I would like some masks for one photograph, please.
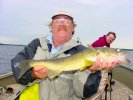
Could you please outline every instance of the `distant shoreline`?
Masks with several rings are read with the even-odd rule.
[[[8,44],[0,43],[0,45],[4,45],[15,46],[25,46],[27,45],[19,44]],[[124,50],[133,51],[133,49],[124,49],[120,48],[118,49]]]
[[[133,49],[120,49],[122,50],[133,51]]]
[[[6,44],[0,43],[0,45],[4,45],[15,46],[25,46],[27,45],[19,44]]]

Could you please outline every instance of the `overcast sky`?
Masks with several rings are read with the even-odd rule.
[[[110,31],[116,32],[117,38],[112,45],[112,47],[117,48],[122,48],[133,49],[133,44],[132,46],[133,40],[133,0],[0,0],[0,43],[19,44],[27,44],[33,39],[39,37],[44,36],[50,33],[48,28],[47,25],[49,22],[54,12],[61,10],[65,10],[71,12],[77,25],[75,32],[74,38],[80,37],[80,39],[84,45],[90,44],[95,40],[102,36]]]

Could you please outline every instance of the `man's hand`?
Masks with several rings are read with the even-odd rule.
[[[118,65],[118,61],[114,59],[108,60],[110,59],[104,59],[99,57],[96,59],[96,63],[88,69],[92,70],[90,71],[96,71],[100,70],[111,69],[117,66]]]
[[[37,78],[42,79],[43,79],[47,77],[47,71],[46,67],[42,66],[35,66],[37,67],[33,67],[32,70],[31,76],[36,79],[39,79]]]

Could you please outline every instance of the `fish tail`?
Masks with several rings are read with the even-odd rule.
[[[30,61],[28,60],[23,60],[25,61],[21,61],[19,65],[21,72],[20,70],[19,77],[20,77],[27,71],[31,68],[30,65]]]

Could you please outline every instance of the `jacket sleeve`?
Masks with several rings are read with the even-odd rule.
[[[98,90],[101,79],[102,75],[101,77],[101,71],[98,71],[94,73],[90,73],[88,76],[86,81],[84,85],[83,93],[83,97],[87,98],[95,94]]]
[[[28,60],[33,58],[36,52],[38,46],[40,46],[40,44],[39,39],[34,39],[34,40],[30,42],[26,47],[25,45],[25,48],[14,57],[11,61],[11,65],[13,73],[14,76],[17,82],[24,85],[28,84],[28,82],[31,82],[35,79],[32,79],[31,74],[31,69],[26,72],[23,76],[19,78],[19,74],[21,70],[19,67],[19,63],[23,60]]]
[[[106,37],[104,36],[102,37],[101,37],[97,40],[92,43],[92,46],[95,47],[101,47],[106,46],[107,42],[106,44]]]
[[[103,40],[97,40],[91,44],[93,45],[91,46],[96,47],[103,47],[105,44]]]

